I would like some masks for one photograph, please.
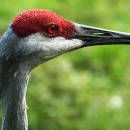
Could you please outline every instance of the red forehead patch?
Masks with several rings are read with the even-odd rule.
[[[28,10],[18,15],[13,21],[12,25],[11,25],[13,29],[16,34],[17,35],[22,38],[38,32],[44,34],[44,28],[49,25],[51,24],[55,24],[58,28],[59,29],[56,35],[54,36],[61,36],[67,38],[71,37],[75,31],[75,28],[72,23],[64,19],[60,16],[53,12],[46,10],[38,9],[34,9],[36,10]]]

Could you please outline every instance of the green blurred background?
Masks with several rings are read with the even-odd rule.
[[[27,100],[28,108],[29,130],[130,130],[130,58],[130,46],[122,45],[116,46],[102,46],[90,47],[79,50],[63,55],[44,64],[34,69],[32,72],[29,83],[27,93]],[[75,22],[92,26],[114,30],[122,31],[126,32],[130,32],[130,15],[129,11],[130,7],[130,0],[47,0],[19,0],[0,0],[0,35],[2,35],[15,16],[21,12],[28,9],[40,8],[45,9],[51,10],[61,15],[65,18]]]

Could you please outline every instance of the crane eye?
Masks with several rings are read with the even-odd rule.
[[[46,28],[46,33],[50,35],[53,35],[57,32],[58,28],[56,25],[52,24],[53,25],[48,25]]]

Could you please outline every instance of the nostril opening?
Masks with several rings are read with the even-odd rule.
[[[113,36],[109,33],[105,32],[96,32],[92,34],[95,34],[93,35],[102,36]]]

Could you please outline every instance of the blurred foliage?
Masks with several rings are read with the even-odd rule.
[[[90,47],[66,54],[63,55],[40,66],[34,69],[31,75],[28,87],[27,96],[28,111],[29,125],[29,130],[126,130],[130,129],[130,77],[130,47],[125,45],[120,45],[116,46],[108,46]],[[105,28],[113,30],[123,31],[130,32],[130,25],[129,0],[97,0],[52,0],[37,0],[33,1],[29,0],[20,0],[22,1],[14,0],[0,0],[0,34],[2,35],[15,16],[21,12],[25,10],[35,8],[39,8],[51,10],[61,15],[65,18],[78,23]]]

